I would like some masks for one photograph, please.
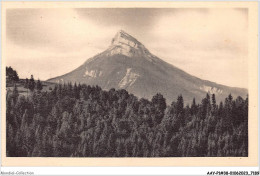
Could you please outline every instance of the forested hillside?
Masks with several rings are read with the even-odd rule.
[[[12,90],[8,90],[6,98],[7,104],[6,108],[7,156],[10,157],[177,157],[232,156],[248,156],[248,98],[244,99],[240,97],[232,97],[230,94],[223,103],[216,104],[216,98],[214,94],[210,95],[207,94],[203,100],[193,100],[192,105],[184,105],[184,101],[181,95],[168,106],[164,97],[160,94],[155,94],[151,101],[144,99],[139,99],[125,90],[118,90],[112,89],[106,92],[97,86],[91,86],[76,84],[56,85],[51,91],[31,90],[28,96],[19,95],[16,87]]]

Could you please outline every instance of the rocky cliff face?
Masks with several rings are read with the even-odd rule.
[[[132,36],[121,30],[116,34],[107,50],[87,60],[83,65],[69,73],[49,80],[47,81],[59,83],[70,82],[85,83],[91,85],[98,85],[102,88],[107,90],[111,88],[120,89],[125,89],[139,97],[142,97],[150,99],[157,93],[162,93],[169,103],[176,99],[178,95],[182,94],[186,103],[190,103],[194,96],[199,101],[204,98],[206,93],[215,94],[217,98],[217,101],[223,100],[231,93],[234,97],[239,96],[246,97],[247,91],[246,89],[237,88],[233,88],[200,79],[189,74],[181,70],[174,66],[167,63],[150,53],[143,44],[142,44]]]
[[[152,55],[145,47],[145,46],[138,41],[133,37],[125,32],[121,30],[115,35],[115,36],[112,40],[111,45],[108,50],[108,56],[112,56],[118,54],[124,55],[130,57],[142,56],[146,56],[151,57]]]

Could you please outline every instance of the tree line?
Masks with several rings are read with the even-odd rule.
[[[32,74],[30,79],[26,78],[25,80],[21,80],[18,75],[17,71],[15,70],[10,66],[8,67],[6,67],[6,82],[8,86],[12,86],[16,89],[17,89],[17,85],[18,83],[22,83],[24,85],[23,87],[33,92],[36,88],[37,91],[41,91],[43,89],[43,85],[41,81],[38,78],[38,81],[35,81],[33,76]]]
[[[97,86],[91,86],[83,84],[69,84],[58,84],[50,91],[31,90],[29,96],[20,95],[16,89],[8,90],[6,98],[6,127],[7,141],[6,146],[7,152],[7,156],[12,157],[225,157],[232,156],[237,157],[248,156],[248,98],[244,99],[241,97],[234,98],[230,94],[224,101],[217,105],[215,95],[206,94],[204,99],[198,104],[194,98],[191,105],[184,105],[184,101],[181,95],[168,106],[164,97],[159,93],[155,95],[149,100],[143,98],[139,99],[137,97],[123,89],[119,90],[112,89],[106,91]]]
[[[25,79],[24,88],[28,89],[33,92],[36,88],[37,91],[41,91],[43,88],[42,82],[38,79],[38,80],[36,83],[32,74],[30,80],[27,78]]]

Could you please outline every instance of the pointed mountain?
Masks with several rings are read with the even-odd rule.
[[[82,65],[73,71],[61,76],[50,79],[47,81],[58,83],[71,82],[84,83],[90,85],[97,85],[106,90],[113,88],[118,89],[125,89],[136,96],[150,99],[157,93],[161,93],[167,100],[167,104],[177,100],[176,99],[181,93],[186,103],[191,103],[193,98],[195,97],[197,101],[201,101],[201,99],[205,97],[206,93],[215,94],[218,102],[221,101],[231,93],[234,97],[239,96],[246,97],[247,93],[247,89],[238,88],[234,88],[218,84],[208,81],[200,79],[191,75],[172,65],[167,63],[150,53],[148,49],[132,36],[121,30],[115,35],[115,36],[107,50],[89,59]]]

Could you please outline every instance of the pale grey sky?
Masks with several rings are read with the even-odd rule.
[[[21,78],[29,77],[31,73],[37,78],[43,80],[66,73],[75,69],[91,57],[105,50],[109,46],[112,39],[118,30],[122,29],[144,44],[149,51],[169,63],[176,66],[197,77],[230,86],[248,88],[248,36],[248,13],[247,9],[167,9],[144,9],[140,8],[112,9],[102,9],[95,8],[91,9],[11,9],[7,10],[7,59],[6,64],[16,69]]]

